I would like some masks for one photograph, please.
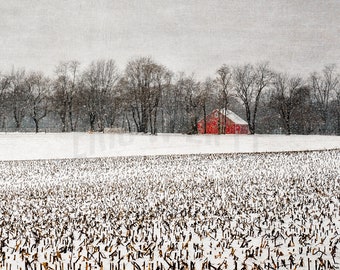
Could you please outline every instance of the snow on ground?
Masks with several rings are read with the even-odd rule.
[[[203,269],[306,269],[310,270],[339,269],[340,261],[340,150],[285,153],[185,155],[46,160],[30,161],[0,161],[0,269],[12,270],[19,269],[69,270],[116,269]],[[32,136],[40,140],[46,137]]]
[[[169,134],[158,134],[158,136],[130,134],[106,134],[96,133],[92,134],[84,133],[41,133],[37,134],[27,133],[0,133],[0,160],[20,160],[43,159],[77,158],[82,157],[99,157],[122,156],[178,154],[221,153],[273,152],[288,151],[331,149],[340,148],[340,136],[323,136],[311,135],[307,136],[297,135],[288,136],[284,135],[193,135]]]
[[[162,134],[156,135],[67,133],[63,134],[37,134],[1,133],[0,141],[0,269],[12,270],[19,269],[47,270],[138,269],[305,269],[312,270],[340,268],[340,137],[333,136],[233,135],[176,135]],[[327,151],[289,152],[294,151],[334,149]],[[276,152],[272,153],[256,153],[252,152]]]

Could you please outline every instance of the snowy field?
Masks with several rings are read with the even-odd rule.
[[[154,156],[20,161],[0,161],[0,269],[53,269],[57,270],[80,269],[245,269],[340,269],[340,150],[286,153],[262,153]],[[145,137],[146,145],[159,145],[163,137]],[[41,147],[51,144],[49,134],[31,137],[48,140]],[[190,146],[199,146],[205,138],[189,137],[196,140]],[[225,137],[221,136],[217,139],[208,137],[214,150],[219,150],[213,142]],[[171,145],[175,145],[177,136],[168,138]],[[219,141],[221,152],[227,146]],[[263,142],[266,138],[258,136],[258,142]],[[295,143],[302,142],[299,137],[295,137]],[[247,136],[238,140],[252,140]],[[75,135],[80,142],[83,138],[79,135]],[[325,144],[329,148],[337,145]],[[226,140],[237,140],[231,137]],[[61,144],[62,138],[56,144]],[[83,151],[79,144],[79,151]]]
[[[340,268],[340,137],[333,136],[223,135],[215,136],[163,135],[99,134],[74,133],[62,134],[37,134],[1,133],[0,141],[0,269],[12,270],[19,269],[47,270],[134,269],[304,269],[312,270]]]
[[[211,153],[228,153],[271,152],[330,149],[340,148],[340,136],[309,136],[293,135],[289,136],[281,135],[257,135],[253,136],[243,135],[190,135],[160,134],[156,136],[144,135],[120,134],[107,134],[67,133],[63,134],[43,133],[35,134],[31,133],[0,133],[0,160],[20,160],[95,157],[131,156],[140,155],[188,154]]]

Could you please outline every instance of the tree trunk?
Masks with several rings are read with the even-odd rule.
[[[322,132],[323,134],[327,134],[328,132],[328,111],[326,108],[323,112],[323,116],[322,116],[324,124],[322,128]]]
[[[165,129],[165,123],[164,114],[164,110],[161,110],[161,121],[162,129],[162,133],[164,133]]]
[[[337,114],[337,135],[340,136],[340,112],[338,109]]]
[[[203,107],[204,121],[204,134],[208,133],[207,132],[206,125],[206,120],[207,116],[206,111],[206,104],[204,103]]]
[[[251,134],[254,135],[256,130],[256,118],[258,106],[260,98],[261,90],[256,97],[256,98],[254,106],[252,121]]]
[[[39,120],[37,118],[33,118],[33,120],[35,124],[35,133],[38,133],[39,131]]]
[[[146,108],[142,108],[141,114],[142,113],[141,117],[142,119],[140,127],[140,132],[147,133],[147,127],[148,119],[147,110]]]
[[[114,124],[116,120],[116,117],[114,116],[113,115],[110,119],[110,128],[113,128]]]
[[[248,104],[245,104],[246,113],[246,117],[249,128],[249,131],[251,135],[254,135],[255,133],[255,127],[253,125],[255,121],[251,121],[251,114],[250,109]]]
[[[175,119],[177,118],[176,111],[175,109],[171,115],[169,125],[169,132],[171,133],[175,133]]]
[[[148,114],[148,123],[151,135],[152,134],[154,134],[153,118],[152,110],[150,106],[149,105]]]
[[[286,123],[287,135],[291,135],[290,119],[290,115],[288,111],[286,118]]]
[[[192,131],[193,134],[197,134],[198,132],[197,126],[198,118],[196,115],[194,118],[192,129],[193,133]]]
[[[6,117],[4,116],[1,117],[2,121],[1,128],[4,129],[6,128]]]
[[[14,118],[16,126],[17,131],[19,131],[19,130],[21,127],[21,118],[14,110]]]
[[[16,124],[16,128],[18,132],[19,131],[21,127],[21,123],[19,121],[15,120]]]
[[[126,114],[126,116],[128,126],[128,130],[130,134],[131,132],[131,126],[129,118],[128,118]]]
[[[62,126],[62,130],[60,131],[65,132],[66,132],[66,112],[64,111],[60,113],[59,114],[61,120]]]
[[[63,128],[63,132],[64,132],[68,131],[67,118],[67,96],[65,93],[63,101],[63,108],[62,108],[63,110],[61,114],[62,114]]]
[[[90,113],[89,116],[90,120],[89,118],[90,122],[90,130],[91,132],[95,131],[95,119],[96,117],[94,113]]]
[[[69,102],[69,108],[68,112],[70,127],[70,131],[73,132],[74,130],[73,117],[72,106],[71,102],[72,104],[72,98]]]
[[[141,132],[140,130],[141,128],[140,127],[140,123],[141,122],[137,121],[135,114],[135,111],[132,107],[132,114],[134,122],[136,126],[137,132]]]
[[[78,127],[78,122],[79,116],[77,112],[77,115],[75,119],[74,123],[73,127],[74,125],[74,130],[72,131],[76,131]]]
[[[103,121],[102,117],[98,116],[97,127],[98,125],[99,132],[103,132],[105,127],[104,121]]]
[[[229,103],[227,99],[225,99],[224,108],[223,107],[224,111],[224,114],[222,115],[223,119],[223,127],[222,127],[223,129],[222,134],[226,134],[227,120],[226,114],[227,114],[228,103]]]
[[[153,125],[153,135],[157,134],[157,110],[158,112],[157,108],[157,106],[154,110],[154,114]]]

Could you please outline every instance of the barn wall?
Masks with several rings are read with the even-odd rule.
[[[206,117],[206,134],[219,134],[219,118],[223,119],[224,116],[219,113],[219,112],[215,110],[210,114]],[[248,126],[246,125],[238,125],[233,122],[229,119],[227,118],[225,130],[226,135],[227,134],[248,134]],[[198,126],[197,126],[199,135],[200,134],[204,134],[204,119],[203,119],[198,122]]]
[[[241,130],[240,134],[249,134],[249,130],[248,125],[243,125],[241,126]]]

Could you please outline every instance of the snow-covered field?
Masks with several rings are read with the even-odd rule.
[[[92,157],[127,156],[142,155],[185,154],[214,153],[237,153],[279,151],[288,151],[328,149],[340,148],[340,136],[309,136],[293,135],[289,136],[281,135],[257,135],[253,136],[243,135],[180,135],[160,134],[156,136],[144,135],[122,134],[107,134],[67,133],[63,134],[59,133],[55,134],[51,133],[30,134],[14,133],[0,133],[0,160],[20,160],[43,159]]]
[[[262,153],[152,156],[146,157],[127,157],[22,161],[0,161],[0,269],[8,269],[171,269],[339,269],[340,259],[340,150],[285,153]],[[157,141],[161,137],[152,137]]]
[[[264,135],[248,136],[226,135],[215,136],[100,134],[14,134],[0,134],[0,225],[0,269],[50,269],[59,270],[82,269],[256,269],[307,269],[312,270],[340,268],[340,137],[330,136],[273,136]],[[318,149],[322,151],[300,151]]]

